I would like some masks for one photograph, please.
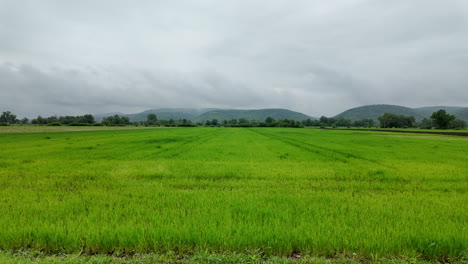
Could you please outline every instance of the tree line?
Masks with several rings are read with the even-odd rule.
[[[139,124],[149,126],[176,126],[181,127],[202,126],[215,127],[219,126],[230,127],[303,127],[302,122],[286,119],[282,119],[277,121],[271,117],[266,118],[265,122],[261,122],[256,120],[248,120],[244,118],[226,120],[222,120],[214,119],[195,122],[195,123],[190,120],[186,119],[180,119],[176,120],[172,119],[166,120],[158,120],[156,114],[149,114],[146,121],[141,121]]]
[[[95,119],[93,115],[87,114],[88,115],[78,116],[62,116],[56,117],[58,116],[43,117],[39,115],[37,118],[31,120],[31,124],[42,125],[91,125],[95,123]]]
[[[381,128],[416,128],[429,129],[433,128],[446,129],[461,129],[466,128],[466,122],[457,118],[453,115],[448,114],[445,110],[441,109],[433,113],[429,118],[425,118],[418,123],[413,116],[395,115],[397,114],[386,113],[378,118]]]
[[[155,114],[148,114],[146,121],[131,122],[127,116],[116,115],[105,117],[100,123],[96,122],[95,117],[90,114],[79,116],[55,116],[45,117],[39,116],[31,120],[24,118],[20,120],[8,110],[0,115],[0,125],[25,124],[43,125],[58,126],[62,125],[79,126],[87,126],[91,125],[98,126],[123,126],[132,125],[176,127],[211,126],[238,127],[291,127],[295,128],[312,127],[319,127],[323,128],[328,127],[376,127],[377,125],[373,119],[352,120],[343,118],[330,118],[323,116],[316,120],[308,119],[300,121],[285,119],[276,120],[272,117],[267,117],[264,121],[248,120],[244,118],[225,120],[212,119],[194,123],[190,120],[186,119],[179,119],[159,120]],[[432,114],[429,118],[425,118],[419,122],[412,116],[397,115],[390,113],[386,113],[378,117],[381,128],[418,128],[428,129],[432,128],[447,129],[462,129],[466,127],[466,122],[457,118],[453,115],[448,114],[445,110],[441,109]]]
[[[363,119],[352,121],[351,119],[339,118],[332,118],[334,117],[329,118],[324,116],[321,116],[318,120],[314,120],[308,119],[301,122],[305,125],[303,126],[323,127],[321,128],[328,127],[373,127],[376,125],[373,119]]]

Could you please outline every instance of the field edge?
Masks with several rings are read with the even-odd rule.
[[[89,255],[77,253],[78,254],[51,254],[38,251],[10,251],[0,250],[0,262],[6,264],[36,263],[40,264],[69,263],[67,264],[90,263],[143,264],[150,263],[178,263],[182,264],[201,263],[276,263],[291,264],[314,263],[326,264],[343,263],[351,264],[358,263],[381,263],[402,264],[406,263],[417,264],[442,263],[467,263],[466,258],[437,260],[427,260],[416,257],[399,256],[391,257],[384,257],[374,256],[370,258],[352,254],[343,254],[329,257],[309,255],[294,254],[290,256],[285,256],[267,255],[257,250],[242,253],[232,252],[211,252],[203,251],[181,254],[171,251],[163,253],[147,253],[141,254],[137,253],[129,255],[116,253],[112,254],[103,254]]]

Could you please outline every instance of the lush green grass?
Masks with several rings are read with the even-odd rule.
[[[334,127],[336,128],[331,127],[327,127],[324,129],[351,129],[355,130],[359,129],[360,130],[385,130],[406,131],[411,131],[426,132],[429,134],[433,132],[461,132],[465,133],[468,132],[468,129],[431,129],[411,128],[388,128],[372,127],[368,128],[364,127]],[[315,127],[307,127],[307,129],[321,129],[323,128]]]
[[[40,132],[44,133],[53,132],[67,132],[76,131],[80,132],[85,131],[90,131],[111,130],[126,130],[131,129],[129,130],[140,129],[153,129],[156,127],[134,126],[65,126],[67,125],[59,126],[35,125],[8,125],[10,126],[0,127],[0,133],[23,133]],[[162,126],[157,128],[163,128]]]
[[[191,252],[208,250],[214,252],[244,252],[258,249],[264,254],[285,256],[297,253],[332,257],[339,254],[374,259],[397,256],[435,260],[463,260],[468,248],[467,222],[468,216],[468,138],[448,136],[356,131],[341,131],[306,129],[256,128],[177,128],[70,132],[0,133],[0,248],[11,250],[40,250],[53,253],[74,253]]]

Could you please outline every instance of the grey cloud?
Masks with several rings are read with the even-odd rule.
[[[386,103],[410,106],[439,105],[468,105],[468,77],[464,71],[468,66],[468,3],[464,0],[395,0],[339,0],[327,1],[293,0],[262,1],[258,0],[218,1],[214,0],[146,1],[130,2],[122,0],[107,1],[11,0],[0,0],[0,94],[0,110],[10,110],[27,115],[39,113],[75,113],[116,111],[131,112],[157,107],[225,107],[240,108],[285,107],[315,116],[336,114],[348,108],[365,104]]]
[[[95,79],[105,75],[94,70],[90,71],[74,69],[70,70],[57,70],[43,71],[30,65],[16,65],[9,62],[0,66],[0,87],[8,89],[2,98],[2,105],[7,105],[19,109],[23,108],[28,109],[33,105],[38,104],[43,108],[37,114],[52,115],[50,114],[96,113],[111,111],[116,108],[137,111],[153,107],[168,107],[179,105],[197,107],[202,104],[211,107],[236,107],[241,102],[241,106],[251,107],[263,98],[254,90],[226,78],[219,74],[209,72],[195,76],[172,75],[162,72],[154,72],[142,71],[126,69],[126,74],[120,79],[109,79],[104,76],[105,81]],[[112,72],[111,76],[119,75],[119,72]],[[21,114],[28,115],[27,111]]]

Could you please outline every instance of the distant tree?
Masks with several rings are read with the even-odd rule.
[[[60,116],[59,119],[58,119],[61,124],[65,124],[78,123],[75,121],[75,117],[71,116]]]
[[[463,120],[457,119],[457,118],[453,120],[452,120],[449,125],[449,128],[454,129],[462,129],[466,128],[466,122]]]
[[[337,124],[339,120],[335,118],[331,117],[333,118],[328,118],[328,124],[331,126],[335,126],[333,127],[337,126]]]
[[[24,124],[28,124],[29,120],[28,118],[24,117],[24,118],[20,120],[20,123],[24,125]]]
[[[51,116],[46,118],[46,123],[49,124],[54,123],[58,123],[58,117],[56,116]]]
[[[329,119],[326,117],[325,116],[321,116],[319,120],[320,123],[323,124],[328,125],[329,123]]]
[[[216,119],[212,119],[211,122],[212,125],[217,126],[218,124],[218,120]]]
[[[116,114],[116,115],[103,118],[102,124],[107,125],[130,125],[131,123],[128,117],[124,116],[120,116]]]
[[[237,119],[231,119],[229,122],[230,124],[235,125],[239,122],[238,121]]]
[[[310,118],[307,119],[302,121],[302,124],[305,126],[313,126],[314,123],[313,122]]]
[[[111,117],[109,117],[109,121],[111,122],[111,125],[118,125],[122,124],[122,121],[120,116],[116,114],[117,115],[115,115]]]
[[[89,114],[88,114],[84,115],[84,116],[79,119],[81,119],[80,122],[81,123],[94,124],[95,123],[95,119],[93,115]]]
[[[34,124],[41,125],[46,124],[46,119],[45,119],[41,116],[39,115],[37,118],[32,120],[31,123]]]
[[[431,117],[438,128],[445,129],[447,129],[448,128],[451,121],[455,120],[455,116],[453,115],[448,114],[444,109],[440,109],[432,114]]]
[[[389,113],[385,113],[385,114],[377,118],[380,122],[382,128],[403,128],[414,127],[414,126],[416,122],[415,118],[412,116],[397,115]]]
[[[211,125],[211,121],[210,120],[206,120],[205,123],[206,126],[210,126]]]
[[[333,124],[335,126],[343,127],[347,127],[351,126],[352,122],[350,119],[340,118],[336,120]]]
[[[424,129],[431,129],[433,127],[433,123],[431,119],[427,118],[423,118],[425,119],[421,120],[420,125],[419,123],[419,128]]]
[[[354,121],[352,125],[356,127],[370,127],[374,126],[374,120],[372,119],[368,119],[364,118],[359,120]]]
[[[5,123],[12,124],[17,123],[16,115],[12,114],[10,111],[6,111],[5,113],[4,111],[0,117],[0,123]]]
[[[152,113],[147,115],[147,119],[146,124],[149,125],[155,125],[159,122],[158,121],[156,114]]]
[[[121,117],[121,121],[122,123],[120,124],[126,125],[130,125],[131,123],[128,117],[124,116]]]
[[[255,127],[260,125],[260,122],[256,120],[250,120],[249,123],[249,125]]]
[[[248,124],[249,123],[247,119],[243,118],[240,118],[238,122],[240,124]]]
[[[276,121],[273,117],[269,116],[265,119],[265,123],[270,124],[276,122]]]

